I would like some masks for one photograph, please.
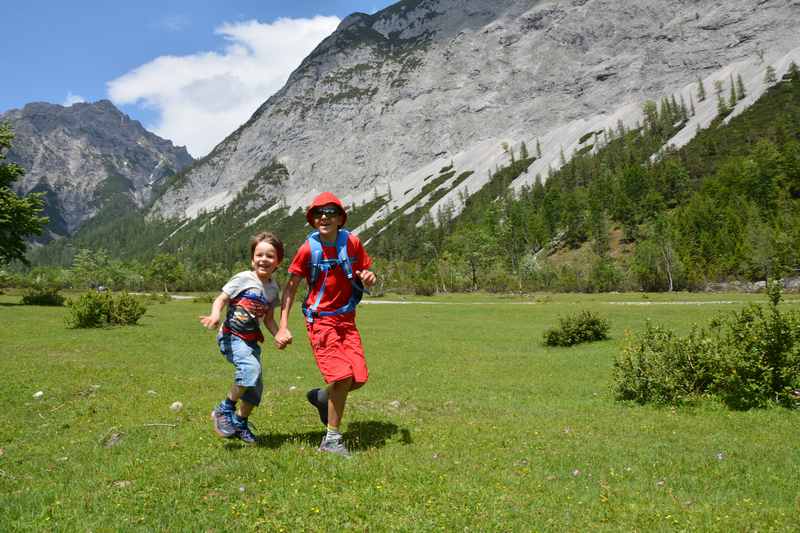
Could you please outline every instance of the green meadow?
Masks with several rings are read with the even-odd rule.
[[[1,296],[0,391],[0,531],[583,531],[796,531],[800,520],[800,411],[777,408],[737,413],[711,400],[676,409],[617,403],[610,393],[613,362],[628,332],[641,331],[647,319],[685,333],[719,313],[766,297],[734,294],[667,294],[541,295],[526,297],[461,295],[428,299],[387,297],[359,307],[359,321],[371,374],[369,384],[350,396],[343,430],[354,457],[347,459],[315,451],[324,432],[314,409],[305,402],[305,391],[320,384],[299,312],[293,313],[294,344],[283,352],[264,345],[265,401],[251,418],[260,442],[252,446],[215,436],[208,415],[232,381],[232,368],[216,350],[214,333],[202,329],[197,319],[210,305],[189,300],[150,305],[139,326],[74,331],[64,327],[65,308],[21,306],[16,295]],[[541,335],[562,317],[587,308],[610,321],[610,340],[567,348],[544,348]],[[787,295],[782,305],[797,307],[800,297]],[[169,408],[176,400],[184,405],[177,413]]]

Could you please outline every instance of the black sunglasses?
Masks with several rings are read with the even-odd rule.
[[[341,214],[342,212],[340,208],[335,206],[325,206],[323,207],[317,207],[312,210],[312,215],[316,217],[320,217],[323,215],[330,217],[336,216]]]

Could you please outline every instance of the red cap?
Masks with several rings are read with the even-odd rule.
[[[312,202],[308,207],[306,213],[306,218],[309,224],[313,227],[313,218],[311,213],[314,208],[321,207],[329,204],[333,204],[339,207],[342,211],[342,225],[346,224],[347,214],[343,204],[340,199],[330,192],[323,192],[314,198]]]

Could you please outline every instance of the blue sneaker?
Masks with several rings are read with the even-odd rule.
[[[308,391],[306,395],[308,402],[316,408],[318,412],[320,420],[323,425],[327,426],[328,418],[328,413],[327,390],[323,390],[316,388]],[[324,397],[324,401],[319,401],[318,396],[321,391]]]
[[[234,420],[232,422],[235,429],[235,436],[239,439],[248,444],[253,444],[257,442],[257,437],[253,433],[250,428],[248,421],[246,419],[242,421]]]
[[[234,413],[234,411],[226,406],[225,402],[221,402],[211,413],[215,432],[220,436],[224,438],[232,438],[236,433],[236,428],[234,427],[232,418]]]

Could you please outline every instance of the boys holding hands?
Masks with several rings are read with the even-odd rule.
[[[348,393],[364,385],[369,377],[360,336],[355,324],[355,308],[365,287],[372,286],[376,281],[376,275],[369,270],[372,262],[359,239],[342,228],[347,218],[342,202],[332,193],[326,192],[319,195],[313,200],[306,213],[307,222],[316,230],[298,250],[288,270],[291,277],[285,287],[278,330],[274,332],[276,345],[281,349],[292,342],[292,335],[288,328],[288,317],[301,279],[306,278],[310,290],[303,306],[307,331],[317,365],[327,385],[327,389],[313,389],[306,394],[309,402],[317,408],[321,420],[328,428],[319,450],[349,456],[339,431]]]

